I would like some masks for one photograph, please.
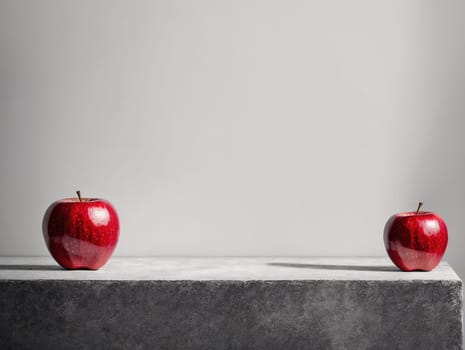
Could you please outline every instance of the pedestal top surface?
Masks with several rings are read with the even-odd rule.
[[[443,261],[432,272],[402,272],[386,257],[112,257],[106,265],[97,271],[81,270],[66,270],[57,265],[51,257],[0,257],[0,280],[152,280],[235,280],[239,281],[258,280],[268,280],[272,281],[281,280],[289,281],[294,280],[348,280],[415,281],[436,280],[459,281],[461,280],[447,262]]]

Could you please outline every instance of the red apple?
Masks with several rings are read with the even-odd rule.
[[[439,263],[445,252],[448,241],[448,231],[445,223],[442,218],[431,212],[419,211],[423,203],[420,202],[416,212],[408,212],[396,214],[390,217],[385,226],[384,233],[384,241],[387,252],[390,258],[397,267],[404,271],[411,271],[416,270],[429,271],[435,268]]]
[[[82,198],[77,190],[78,198],[68,198],[56,201],[49,206],[43,218],[42,227],[44,238],[49,251],[58,264],[67,269],[84,269],[97,270],[106,263],[112,254],[117,243],[119,235],[119,221],[116,211],[110,203],[102,199]]]

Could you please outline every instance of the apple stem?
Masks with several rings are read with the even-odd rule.
[[[422,208],[423,202],[419,202],[416,212],[416,214],[418,214],[420,210],[421,206]]]
[[[81,196],[81,194],[79,190],[77,191],[76,191],[78,198],[80,202],[82,201]]]

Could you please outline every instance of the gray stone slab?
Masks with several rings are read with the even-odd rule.
[[[60,268],[51,257],[0,257],[0,279],[45,280],[223,280],[247,281],[252,280],[380,280],[386,281],[401,280],[409,281],[440,280],[460,281],[460,279],[447,262],[442,262],[437,268],[430,272],[415,272],[405,273],[396,268],[387,257],[233,257],[210,257],[206,258],[194,257],[114,257],[99,271],[77,270],[71,271]]]
[[[462,349],[462,282],[445,261],[432,272],[400,272],[385,258],[114,258],[100,271],[67,271],[57,267],[50,258],[0,258],[0,348],[37,349],[405,349]]]

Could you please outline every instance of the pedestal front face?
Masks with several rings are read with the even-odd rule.
[[[229,258],[192,259],[170,258],[113,258],[102,271],[63,271],[47,259],[0,258],[0,348],[93,349],[382,349],[462,349],[462,282],[445,262],[432,272],[401,273],[385,258]]]

